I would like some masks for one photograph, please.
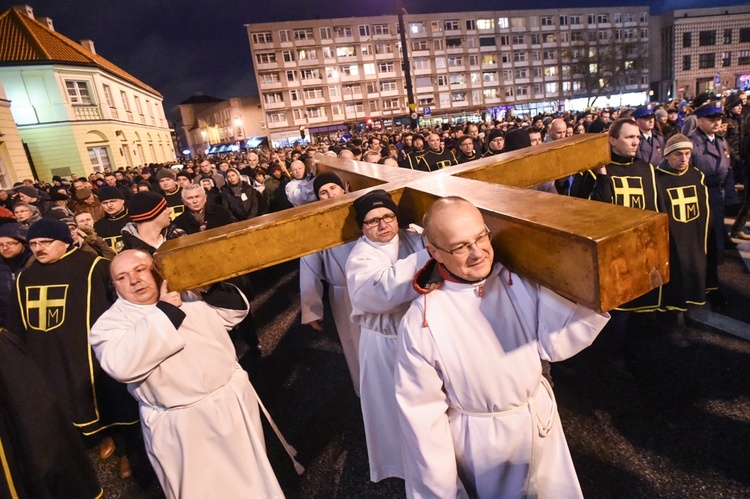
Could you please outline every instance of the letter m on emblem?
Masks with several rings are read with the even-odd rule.
[[[28,327],[35,330],[46,332],[53,330],[63,324],[65,319],[67,293],[69,285],[51,285],[49,286],[30,286],[26,287],[26,311]]]

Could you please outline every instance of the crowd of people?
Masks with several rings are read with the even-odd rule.
[[[27,179],[0,193],[0,356],[29,356],[43,392],[56,394],[48,403],[49,428],[66,427],[59,439],[81,443],[48,448],[58,454],[51,464],[42,446],[19,441],[13,434],[47,439],[45,431],[31,431],[21,408],[36,403],[16,393],[3,395],[14,402],[1,411],[0,437],[8,463],[4,484],[29,497],[96,497],[101,491],[82,444],[98,445],[101,459],[117,454],[122,478],[132,475],[129,458],[136,449],[144,449],[167,497],[203,497],[210,495],[279,497],[283,495],[266,456],[257,395],[238,363],[230,334],[238,335],[260,356],[249,304],[251,287],[246,276],[182,294],[170,290],[151,257],[165,241],[346,194],[347,186],[334,172],[315,174],[314,154],[429,172],[585,133],[607,133],[612,159],[606,166],[535,186],[535,190],[665,213],[669,216],[671,281],[606,315],[592,312],[516,275],[494,259],[490,234],[478,210],[460,197],[434,202],[424,219],[424,233],[399,227],[398,207],[386,191],[372,190],[354,202],[355,221],[362,231],[362,238],[300,259],[301,320],[313,329],[322,331],[325,287],[354,389],[361,402],[372,482],[391,477],[404,478],[409,497],[492,497],[524,495],[581,495],[555,406],[550,363],[568,358],[589,345],[602,330],[629,342],[652,311],[678,326],[689,305],[724,305],[717,274],[727,246],[748,239],[750,137],[750,106],[743,91],[722,97],[702,93],[690,103],[647,104],[633,109],[610,109],[433,127],[422,131],[366,132],[278,150],[268,148],[171,164],[123,168],[44,182]],[[731,229],[725,229],[724,214],[736,217]],[[2,391],[13,391],[0,369]],[[496,366],[497,376],[486,376],[488,365]]]

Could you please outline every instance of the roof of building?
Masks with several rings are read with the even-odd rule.
[[[106,59],[93,53],[78,43],[49,28],[44,24],[32,18],[14,7],[0,14],[0,65],[4,66],[17,64],[62,63],[96,67],[156,95],[161,96],[161,93],[120,68]]]
[[[196,94],[181,102],[180,101],[180,105],[187,104],[198,104],[215,103],[222,102],[225,100],[207,95]]]

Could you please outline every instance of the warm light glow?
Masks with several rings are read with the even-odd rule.
[[[242,124],[242,119],[238,117],[234,119],[234,122],[235,126],[241,126]]]
[[[205,130],[201,130],[201,134],[204,139],[207,137],[207,132]]]

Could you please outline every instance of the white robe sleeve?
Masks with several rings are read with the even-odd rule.
[[[324,312],[323,295],[324,289],[322,281],[324,279],[323,272],[323,265],[322,252],[311,254],[300,258],[300,288],[301,310],[301,324],[308,324],[314,321],[323,319]]]
[[[573,302],[542,286],[538,286],[537,311],[539,350],[541,358],[548,361],[557,362],[570,358],[589,346],[594,340],[610,318],[608,313],[599,314],[588,308]]]
[[[391,265],[386,256],[379,258],[370,253],[360,252],[355,255],[351,255],[346,265],[347,284],[353,307],[365,313],[378,314],[385,314],[393,311],[398,305],[409,302],[416,298],[417,294],[412,285],[412,281],[417,272],[429,260],[429,254],[425,248],[417,251]]]
[[[468,496],[459,478],[452,436],[447,413],[449,406],[440,375],[436,349],[429,332],[421,329],[422,315],[419,307],[413,304],[399,325],[399,340],[395,372],[396,396],[399,408],[399,418],[402,434],[407,498],[456,498]]]
[[[123,383],[135,383],[143,380],[164,361],[184,348],[186,343],[168,317],[158,307],[133,322],[113,307],[96,322],[89,335],[89,341],[102,368],[114,379]]]
[[[306,178],[302,180],[293,180],[285,186],[285,193],[288,199],[293,206],[298,206],[316,201],[316,197],[313,191],[313,183],[311,179]]]
[[[227,286],[234,288],[241,297],[245,305],[243,309],[222,308],[222,307],[209,304],[198,295],[191,291],[183,293],[183,301],[201,301],[207,306],[216,312],[224,329],[228,331],[238,324],[247,316],[250,311],[250,306],[247,298],[237,286],[229,283],[223,283]]]

